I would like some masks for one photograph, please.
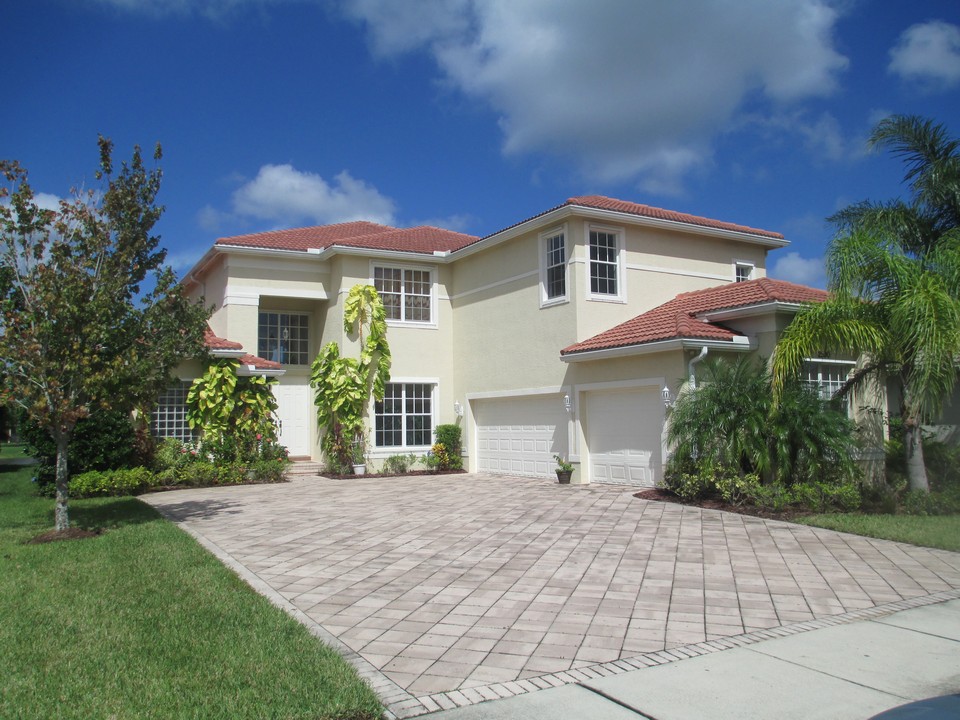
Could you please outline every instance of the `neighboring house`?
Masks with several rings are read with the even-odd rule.
[[[207,343],[216,351],[242,353],[245,348],[274,365],[266,370],[281,376],[275,390],[282,424],[281,439],[294,457],[319,457],[319,440],[309,379],[309,364],[327,342],[338,341],[344,354],[356,356],[359,350],[342,328],[342,302],[352,285],[368,282],[377,288],[387,309],[393,366],[385,400],[370,409],[371,456],[376,462],[396,453],[426,453],[437,423],[462,423],[466,460],[469,470],[552,477],[555,454],[567,457],[579,467],[574,481],[650,484],[662,478],[665,388],[674,395],[705,347],[711,355],[756,352],[768,357],[780,333],[803,302],[822,300],[825,292],[765,277],[767,252],[789,244],[777,233],[597,196],[578,197],[484,238],[428,227],[398,229],[364,221],[220,238],[183,280],[189,292],[216,306],[209,324],[219,337]],[[853,365],[826,359],[810,364],[811,378],[826,384],[842,381]]]

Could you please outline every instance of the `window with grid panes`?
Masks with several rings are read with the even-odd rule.
[[[854,364],[853,362],[808,360],[804,362],[802,380],[805,384],[817,390],[820,397],[826,400],[831,400],[845,383]],[[846,407],[846,397],[841,404]]]
[[[158,396],[157,402],[151,417],[151,429],[153,436],[159,439],[174,438],[184,442],[191,442],[195,439],[193,430],[189,426],[186,417],[186,398],[191,382],[180,382],[170,387]]]
[[[546,239],[546,276],[545,281],[547,299],[555,299],[564,297],[566,293],[565,281],[566,277],[565,250],[565,240],[563,232]]]
[[[590,258],[590,288],[592,294],[601,295],[618,295],[618,258],[617,237],[616,233],[601,231],[591,231],[589,244]]]
[[[428,323],[432,321],[431,304],[432,285],[431,271],[422,269],[374,267],[374,285],[384,305],[387,319],[407,322]]]
[[[259,313],[258,354],[262,358],[290,365],[308,365],[310,361],[309,352],[309,315],[297,313],[263,311]]]
[[[745,282],[752,279],[753,270],[753,266],[745,264],[736,264],[735,268],[736,282]]]
[[[383,401],[375,402],[375,447],[409,448],[416,447],[429,447],[432,443],[433,416],[432,411],[432,397],[433,385],[418,383],[390,383],[386,387]]]

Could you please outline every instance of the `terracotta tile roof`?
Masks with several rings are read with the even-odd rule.
[[[213,332],[209,325],[207,325],[204,332],[204,342],[207,347],[212,350],[242,350],[242,344],[225,339],[218,336]]]
[[[696,316],[706,313],[774,302],[790,303],[821,302],[829,296],[826,291],[771,278],[761,278],[756,280],[725,285],[682,294],[662,305],[588,339],[563,349],[561,355],[639,345],[651,342],[678,339],[729,340],[742,334],[718,323],[705,321]]]
[[[570,206],[606,210],[657,219],[755,235],[766,238],[783,241],[785,237],[779,233],[669,210],[632,202],[619,200],[599,195],[570,197],[563,203],[500,230],[485,237],[496,235],[565,207]]]
[[[219,350],[240,351],[244,350],[242,344],[219,337],[212,330],[208,324],[204,332],[204,341],[207,347],[211,350]],[[282,368],[281,364],[277,362],[269,360],[247,353],[237,358],[241,365],[249,365],[261,370],[277,370]]]
[[[240,357],[239,361],[241,365],[251,365],[260,370],[274,370],[279,369],[283,366],[278,362],[269,360],[247,353]]]
[[[324,249],[331,246],[366,248],[380,250],[413,252],[431,254],[435,251],[453,251],[480,239],[474,236],[429,226],[422,226],[401,229],[364,221],[331,225],[275,231],[217,239],[216,245],[251,247],[305,252],[309,249]]]

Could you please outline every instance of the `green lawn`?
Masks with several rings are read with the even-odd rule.
[[[796,519],[796,522],[860,535],[955,551],[960,551],[960,515],[932,516],[890,515],[874,515],[854,513],[839,513],[808,516]]]
[[[24,445],[0,443],[0,463],[7,459],[17,459],[29,457],[24,451]]]
[[[31,545],[24,542],[52,527],[53,500],[34,497],[29,480],[31,468],[0,467],[0,655],[5,669],[0,680],[0,718],[297,718],[354,720],[378,718],[383,710],[374,694],[338,654],[319,643],[307,630],[248,587],[189,537],[146,505],[130,497],[70,502],[74,526],[109,528],[97,538]]]

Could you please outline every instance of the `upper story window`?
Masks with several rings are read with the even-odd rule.
[[[622,297],[620,271],[620,238],[617,232],[606,230],[592,229],[589,233],[589,252],[590,294],[595,297],[605,297],[618,298]]]
[[[387,319],[405,322],[422,323],[432,323],[432,283],[431,270],[388,267],[374,267],[374,285],[384,305]]]
[[[735,282],[745,282],[753,279],[754,265],[747,263],[735,263]]]
[[[565,233],[561,228],[545,234],[541,236],[541,305],[546,305],[565,300],[567,296],[567,259]]]
[[[433,422],[432,400],[434,385],[423,383],[391,383],[386,386],[383,401],[375,402],[375,445],[379,448],[400,448],[427,447],[431,446]]]
[[[258,355],[263,358],[289,365],[308,365],[310,361],[309,352],[309,315],[298,313],[260,311],[259,316]]]

